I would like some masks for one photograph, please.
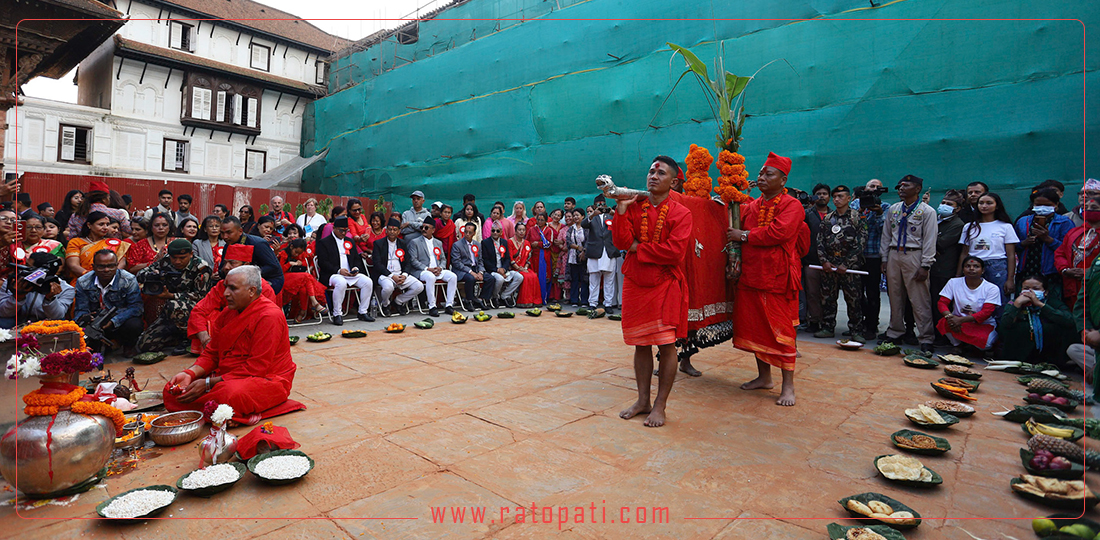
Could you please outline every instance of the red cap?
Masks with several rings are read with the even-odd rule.
[[[224,257],[227,260],[231,260],[245,262],[251,262],[253,258],[253,246],[241,244],[232,244],[227,246]]]
[[[94,192],[98,191],[106,193],[111,192],[108,186],[105,182],[94,180],[90,182],[89,188],[89,192]]]
[[[788,176],[791,168],[791,159],[777,155],[774,153],[770,152],[764,166],[768,166],[773,167],[781,171]]]

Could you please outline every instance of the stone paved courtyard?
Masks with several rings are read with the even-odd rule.
[[[873,457],[896,452],[888,436],[897,429],[912,428],[902,410],[936,397],[928,385],[943,373],[906,368],[899,357],[881,358],[866,350],[850,353],[822,343],[800,343],[797,407],[776,407],[777,390],[746,392],[737,387],[756,373],[751,357],[726,345],[702,351],[693,362],[705,375],[695,379],[680,374],[670,400],[668,425],[656,430],[642,427],[643,416],[624,422],[616,414],[635,399],[630,349],[623,344],[617,322],[579,318],[525,317],[456,326],[441,316],[433,330],[383,334],[376,322],[366,339],[307,343],[303,337],[321,327],[291,328],[303,341],[292,349],[298,368],[292,396],[309,408],[277,419],[316,461],[316,468],[299,483],[273,488],[246,477],[230,490],[206,500],[181,494],[163,518],[122,526],[95,520],[94,506],[113,495],[144,485],[171,484],[198,464],[197,444],[145,450],[135,470],[116,475],[70,504],[15,511],[10,503],[0,507],[0,537],[27,539],[102,538],[201,538],[205,540],[261,538],[531,538],[822,539],[830,521],[853,525],[836,500],[869,490],[886,494],[918,510],[926,520],[905,536],[911,539],[970,539],[963,529],[982,539],[1033,538],[1029,518],[1054,513],[1011,494],[1007,482],[1023,471],[1017,452],[1027,441],[1019,426],[988,414],[1022,402],[1024,391],[1012,375],[990,372],[983,378],[976,415],[941,433],[953,447],[944,457],[917,456],[945,478],[941,488],[918,489],[893,486],[875,472]],[[154,366],[138,366],[138,379],[156,385],[192,363],[190,358],[174,357]],[[467,507],[465,523],[434,523],[430,507]],[[638,508],[668,507],[669,524],[635,523]],[[558,507],[585,507],[584,522],[557,524]],[[531,505],[552,508],[553,523],[532,523]],[[472,523],[469,507],[488,507],[483,523]],[[527,523],[514,523],[516,506],[527,507]],[[620,523],[620,507],[628,507],[629,524]],[[502,524],[500,507],[510,508]],[[252,428],[236,428],[238,437]],[[111,365],[121,372],[128,363]]]

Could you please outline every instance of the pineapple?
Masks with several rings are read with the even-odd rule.
[[[1042,450],[1046,450],[1056,455],[1062,456],[1068,459],[1079,463],[1083,461],[1086,468],[1100,471],[1100,452],[1085,449],[1075,443],[1058,438],[1042,434],[1036,434],[1028,442],[1028,447],[1033,453]]]
[[[1080,403],[1084,403],[1084,393],[1080,391],[1069,389],[1059,383],[1046,379],[1037,378],[1031,380],[1028,385],[1028,391],[1042,394],[1047,393],[1066,398],[1075,400]]]

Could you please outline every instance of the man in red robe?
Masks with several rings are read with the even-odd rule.
[[[187,335],[191,340],[191,353],[197,355],[201,354],[202,350],[212,338],[215,329],[214,320],[227,305],[225,294],[225,280],[221,279],[214,285],[206,296],[196,304],[189,316],[187,330]],[[234,268],[251,263],[253,246],[241,244],[230,244],[225,251],[225,263],[220,270],[224,275]],[[269,283],[264,280],[262,295],[278,304],[277,298]]]
[[[796,330],[798,315],[798,292],[801,288],[799,234],[804,222],[805,213],[800,203],[783,192],[791,165],[791,159],[770,153],[758,175],[757,186],[762,191],[762,196],[741,207],[743,229],[729,228],[729,240],[742,243],[742,273],[738,281],[733,316],[734,347],[754,353],[758,369],[758,377],[742,385],[745,390],[772,388],[771,365],[780,368],[782,373],[782,389],[776,404],[792,407],[795,403],[794,372],[796,353]]]
[[[213,338],[193,365],[172,377],[164,389],[164,405],[168,411],[200,409],[209,400],[233,406],[235,421],[250,425],[258,423],[264,412],[287,403],[296,369],[291,357],[287,324],[282,309],[272,301],[262,296],[263,281],[258,267],[248,265],[231,270],[226,276],[225,294],[227,306],[213,323],[218,329]]]
[[[643,424],[648,427],[658,427],[665,423],[665,406],[675,378],[678,363],[675,345],[676,340],[687,336],[688,295],[685,272],[685,257],[693,227],[692,216],[686,207],[669,197],[670,188],[678,167],[673,159],[666,156],[657,156],[651,165],[647,178],[649,196],[619,200],[612,226],[612,239],[615,247],[627,253],[623,266],[622,327],[625,344],[635,346],[634,368],[638,389],[638,401],[619,415],[625,420],[642,413],[650,413]],[[650,405],[650,390],[653,367],[653,346],[658,346],[660,357],[657,397]]]

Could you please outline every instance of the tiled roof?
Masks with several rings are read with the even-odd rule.
[[[158,3],[175,6],[217,18],[232,20],[237,23],[260,31],[331,52],[339,50],[354,42],[326,33],[312,24],[294,15],[252,0],[158,0]],[[292,20],[259,20],[261,19],[294,19]]]
[[[104,18],[119,19],[123,19],[123,14],[109,6],[97,0],[52,0],[49,3],[65,6],[74,9],[79,10],[91,15],[96,15]]]
[[[131,56],[125,53],[136,53],[141,56],[152,57],[169,61],[169,63],[182,64],[225,73],[266,84],[278,90],[309,96],[320,96],[326,93],[325,87],[274,75],[260,71],[213,60],[183,51],[155,46],[124,38],[119,35],[115,35],[116,53],[126,56]]]

